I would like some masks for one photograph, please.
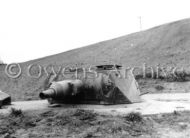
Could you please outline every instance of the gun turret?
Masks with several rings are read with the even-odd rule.
[[[125,74],[124,70],[118,70],[120,71],[117,73],[113,72],[107,73],[98,73],[98,76],[93,78],[85,78],[81,80],[78,79],[74,80],[65,80],[51,83],[50,87],[46,90],[40,93],[39,96],[42,99],[48,99],[49,103],[79,103],[102,104],[118,104],[127,103],[140,102],[140,92],[137,85],[136,86],[136,82],[132,73],[128,71],[126,75],[126,79],[125,77],[121,78],[119,77],[118,73],[121,75]]]

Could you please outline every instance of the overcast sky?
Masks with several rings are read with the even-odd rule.
[[[101,41],[114,38],[134,32],[140,31],[140,25],[139,18],[141,15],[142,21],[142,30],[147,29],[162,24],[190,17],[190,0],[29,0],[0,0],[0,58],[7,63],[28,61],[29,60],[54,54],[95,43]]]

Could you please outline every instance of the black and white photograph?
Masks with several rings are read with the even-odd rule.
[[[186,0],[0,0],[0,138],[190,138],[190,1]]]

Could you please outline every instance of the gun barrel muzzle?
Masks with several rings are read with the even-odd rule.
[[[56,92],[52,89],[47,89],[49,90],[46,90],[40,93],[39,96],[41,99],[45,99],[49,98],[54,97],[55,93]]]

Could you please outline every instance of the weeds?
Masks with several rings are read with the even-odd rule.
[[[42,136],[53,137],[67,135],[67,137],[114,137],[119,137],[121,136],[126,137],[130,137],[144,135],[151,135],[155,132],[152,130],[152,126],[149,125],[146,120],[142,121],[142,116],[138,113],[131,113],[124,117],[119,116],[105,115],[99,115],[98,113],[94,113],[94,111],[90,110],[77,109],[77,110],[58,111],[54,112],[51,110],[34,114],[28,114],[26,113],[22,116],[15,117],[11,116],[5,116],[0,118],[1,123],[0,128],[0,137],[8,134],[11,136],[21,136],[21,134],[26,134],[38,136]],[[16,110],[18,109],[13,109],[14,115]],[[63,132],[63,130],[67,130],[67,133]]]
[[[77,116],[80,120],[94,120],[97,115],[97,114],[90,110],[77,109],[73,115],[73,116]]]
[[[176,115],[180,115],[180,112],[175,110],[174,109],[173,115],[178,116]]]
[[[155,89],[159,91],[163,90],[164,88],[164,87],[160,85],[156,85],[158,86],[155,86]]]
[[[132,112],[128,114],[124,117],[125,119],[126,120],[130,122],[141,122],[143,119],[142,115],[140,113],[136,112]]]
[[[19,109],[11,108],[10,116],[18,117],[19,116],[23,116],[23,113],[21,109]]]

